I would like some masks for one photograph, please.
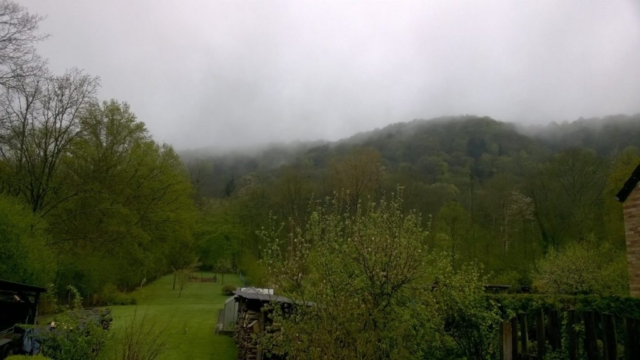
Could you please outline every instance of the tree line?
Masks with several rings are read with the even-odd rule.
[[[275,216],[283,223],[304,226],[313,212],[314,204],[337,194],[352,208],[376,201],[395,192],[399,185],[403,190],[405,211],[416,210],[423,215],[421,226],[429,229],[428,248],[434,252],[447,251],[455,268],[471,261],[480,261],[492,275],[491,281],[519,286],[533,285],[532,273],[547,254],[560,251],[574,243],[615,255],[618,290],[625,292],[624,230],[621,207],[613,197],[640,160],[640,115],[628,116],[621,115],[527,129],[485,117],[463,116],[395,124],[336,142],[294,147],[278,146],[255,155],[229,155],[183,154],[203,215],[199,227],[203,234],[200,251],[204,263],[214,266],[220,258],[228,259],[238,268],[259,279],[266,269],[255,262],[263,256],[263,245],[257,233]]]
[[[114,100],[102,101],[98,99],[99,79],[78,69],[71,69],[61,74],[53,74],[35,50],[36,43],[47,37],[38,34],[38,25],[42,18],[14,2],[0,1],[0,159],[0,278],[51,287],[62,294],[67,285],[74,285],[89,302],[100,302],[102,295],[115,287],[123,291],[133,289],[144,279],[151,280],[172,270],[193,263],[196,257],[193,233],[197,211],[193,199],[193,190],[182,162],[171,146],[154,142],[143,122],[137,119],[128,104]]]

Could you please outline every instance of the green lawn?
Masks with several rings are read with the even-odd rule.
[[[122,329],[127,320],[131,320],[134,315],[139,319],[146,314],[146,319],[156,322],[159,327],[166,325],[166,333],[168,341],[168,351],[160,358],[163,360],[208,359],[223,360],[236,358],[236,348],[232,338],[214,334],[218,311],[222,308],[227,297],[221,294],[222,283],[219,275],[217,283],[210,283],[190,282],[184,289],[180,298],[178,297],[179,289],[172,290],[173,275],[168,275],[157,280],[134,293],[138,306],[111,306],[113,315],[112,332],[116,333]],[[225,284],[238,284],[238,278],[233,275],[225,275]],[[113,353],[107,350],[104,355],[111,357]],[[204,274],[205,277],[212,277],[214,274]]]

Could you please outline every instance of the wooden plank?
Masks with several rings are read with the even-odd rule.
[[[543,359],[546,354],[546,340],[545,336],[544,317],[544,313],[541,309],[536,315],[536,330],[537,352],[537,359]]]
[[[519,358],[518,349],[518,319],[519,318],[515,317],[511,319],[511,334],[512,346],[511,344],[512,352],[512,359],[516,360],[517,359]]]
[[[550,321],[549,322],[549,339],[552,350],[557,350],[561,349],[561,324],[559,318],[559,314],[557,310],[553,310],[549,312]]]
[[[598,352],[596,331],[595,316],[594,312],[585,312],[584,314],[585,334],[584,343],[586,355],[588,360],[598,360]]]
[[[575,310],[569,310],[567,316],[567,323],[568,345],[568,352],[570,360],[578,360],[578,345],[576,327],[578,323],[577,315]]]
[[[625,353],[627,359],[640,359],[640,332],[638,328],[640,324],[635,319],[627,318],[626,321],[626,334]]]
[[[2,347],[7,344],[11,343],[12,339],[0,338],[0,350],[3,350]]]
[[[624,351],[624,359],[628,359],[627,360],[631,359],[631,349],[630,345],[629,326],[629,319],[625,318],[623,319],[624,333],[625,337],[624,338],[625,342]]]
[[[617,339],[615,325],[615,319],[613,315],[609,314],[601,314],[602,319],[603,331],[604,334],[603,339],[605,355],[605,360],[618,360]]]
[[[502,342],[501,351],[501,360],[514,360],[512,356],[512,331],[510,322],[503,322],[501,326],[501,338]]]
[[[523,315],[519,315],[520,321],[521,344],[521,348],[522,354],[521,358],[526,360],[529,359],[528,344],[528,332],[527,315],[525,314],[521,314]]]

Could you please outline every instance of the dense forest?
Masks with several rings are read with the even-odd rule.
[[[255,261],[261,257],[261,242],[257,232],[268,225],[273,216],[286,223],[306,224],[314,203],[338,193],[347,197],[351,205],[373,201],[392,194],[400,187],[404,195],[404,210],[414,209],[422,214],[422,226],[429,229],[428,246],[431,251],[448,251],[456,265],[478,259],[492,275],[492,282],[526,286],[532,286],[531,274],[537,261],[551,251],[561,251],[566,245],[577,243],[599,248],[616,259],[618,279],[616,292],[625,291],[624,231],[621,208],[613,196],[640,160],[640,115],[618,115],[536,127],[523,127],[485,117],[467,116],[441,118],[400,123],[335,142],[272,145],[262,151],[209,154],[204,151],[189,151],[182,154],[197,194],[196,199],[202,215],[199,225],[202,262],[214,267],[221,258],[246,272],[256,282],[262,273]]]

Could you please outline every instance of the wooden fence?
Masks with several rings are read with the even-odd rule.
[[[501,359],[506,360],[534,359],[539,360],[544,359],[548,353],[555,352],[570,360],[584,359],[589,360],[617,360],[621,359],[636,360],[640,359],[640,321],[636,319],[618,317],[614,315],[595,312],[581,312],[573,310],[563,311],[540,311],[534,314],[522,314],[501,325]]]

